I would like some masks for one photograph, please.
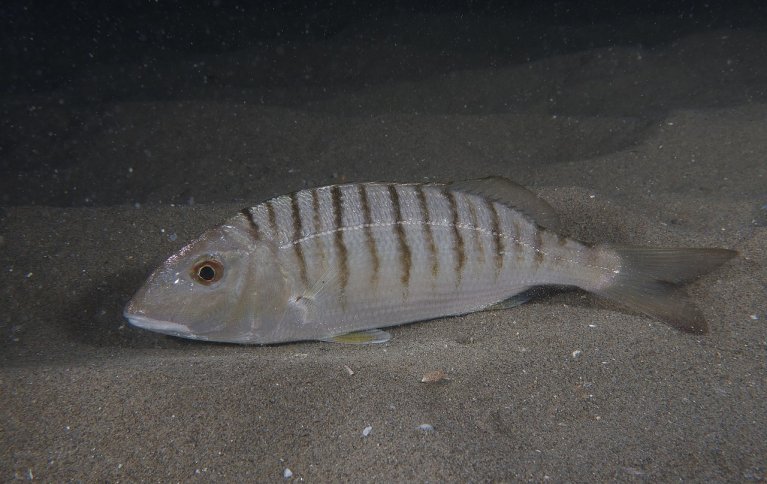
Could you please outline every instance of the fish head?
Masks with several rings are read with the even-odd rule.
[[[170,257],[156,269],[126,306],[123,314],[133,326],[178,337],[219,342],[252,343],[264,342],[269,337],[260,333],[273,330],[275,320],[284,306],[279,302],[286,300],[282,295],[285,291],[285,280],[280,271],[270,243],[255,240],[243,225],[235,221],[211,229]]]

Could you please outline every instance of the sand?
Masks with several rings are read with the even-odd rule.
[[[572,481],[641,480],[746,481],[767,479],[767,50],[762,11],[657,11],[589,18],[542,16],[521,8],[497,13],[481,11],[391,11],[374,18],[310,17],[334,28],[326,35],[295,35],[198,50],[153,41],[132,53],[103,45],[93,60],[72,68],[52,54],[39,54],[52,73],[30,74],[19,61],[2,96],[0,260],[0,481],[272,481],[284,479],[315,481]],[[708,336],[691,336],[578,291],[555,294],[507,311],[484,312],[397,327],[386,345],[359,347],[310,342],[261,347],[200,343],[158,335],[129,326],[120,312],[153,268],[196,235],[243,207],[295,189],[344,181],[444,181],[489,175],[507,176],[530,186],[559,209],[566,233],[586,241],[656,246],[713,246],[737,249],[741,256],[689,287],[711,326]],[[447,379],[422,384],[424,373],[443,370]],[[125,26],[146,18],[122,12]]]

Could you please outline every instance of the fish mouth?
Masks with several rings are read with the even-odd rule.
[[[180,337],[201,339],[200,337],[193,334],[189,327],[183,324],[151,318],[126,311],[124,315],[131,325],[144,329],[152,331]]]
[[[254,331],[233,331],[229,333],[220,325],[214,326],[209,324],[205,325],[208,329],[204,331],[195,330],[187,324],[175,322],[164,319],[147,316],[143,310],[135,310],[130,303],[123,312],[123,315],[131,325],[142,329],[175,337],[210,342],[214,342],[244,344],[256,343],[257,339]]]

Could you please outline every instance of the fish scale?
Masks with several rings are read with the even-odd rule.
[[[471,194],[446,190],[445,185],[417,185],[371,184],[340,185],[306,190],[270,201],[276,215],[276,230],[279,234],[280,260],[287,273],[294,274],[293,287],[294,299],[303,307],[307,326],[315,322],[320,327],[327,321],[354,330],[359,329],[356,324],[392,324],[479,309],[527,288],[542,265],[542,230],[524,216],[506,207]],[[312,302],[301,297],[329,271],[337,276],[322,289],[323,298],[315,298]],[[501,246],[499,239],[513,246],[515,250],[503,252],[501,257],[486,257],[496,245]],[[268,211],[255,209],[254,221],[257,225],[268,224]],[[317,219],[323,222],[318,227],[306,222]],[[494,227],[492,214],[499,214],[498,225]],[[307,202],[318,199],[318,204]]]
[[[220,226],[207,231],[156,270],[126,308],[125,315],[134,325],[173,335],[206,340],[245,343],[270,343],[308,339],[343,340],[349,332],[368,331],[352,341],[383,341],[389,338],[377,328],[485,309],[538,285],[570,285],[592,292],[691,332],[706,332],[706,323],[699,311],[677,286],[710,270],[736,254],[726,249],[663,249],[590,246],[558,234],[553,209],[534,194],[506,179],[492,177],[448,184],[355,183],[308,189],[277,197],[242,211]]]

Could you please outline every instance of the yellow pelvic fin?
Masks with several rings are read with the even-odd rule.
[[[345,344],[365,345],[366,344],[379,344],[387,342],[391,339],[390,333],[379,329],[369,329],[371,330],[366,330],[340,334],[321,339],[321,341]]]

